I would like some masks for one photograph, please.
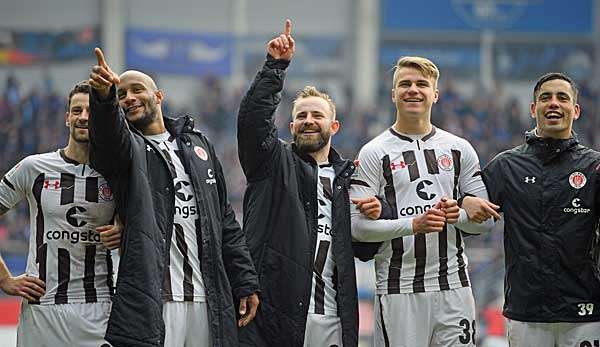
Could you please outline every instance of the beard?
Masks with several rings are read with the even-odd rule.
[[[79,134],[78,132],[79,128],[74,127],[76,126],[71,126],[70,129],[70,136],[75,142],[82,143],[89,143],[89,132],[84,134]]]
[[[149,125],[156,119],[157,113],[157,104],[151,98],[145,105],[143,114],[138,118],[134,120],[130,120],[128,119],[131,124],[138,129],[141,130],[145,128]]]
[[[302,132],[307,128],[302,128],[297,132],[293,134],[294,141],[300,152],[305,153],[313,153],[318,151],[325,147],[328,142],[329,142],[331,135],[330,131],[318,129],[319,131],[317,138],[310,138],[302,137]]]

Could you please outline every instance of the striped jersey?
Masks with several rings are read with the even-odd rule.
[[[377,195],[385,198],[392,209],[394,219],[411,219],[422,214],[437,203],[444,196],[455,199],[468,194],[487,197],[484,184],[481,178],[479,162],[476,152],[467,141],[450,133],[434,127],[428,135],[403,135],[390,128],[366,144],[359,153],[357,167],[351,188],[351,196],[358,197]],[[446,290],[470,286],[467,270],[467,259],[461,234],[452,224],[446,224],[442,232],[405,236],[382,242],[375,259],[377,294],[413,293]],[[359,213],[354,208],[352,214]]]
[[[0,204],[10,209],[26,197],[28,202],[30,215],[30,237],[28,258],[26,271],[29,275],[37,277],[46,282],[46,294],[40,298],[40,304],[83,303],[109,301],[113,290],[112,262],[110,252],[101,242],[95,227],[111,224],[115,211],[112,191],[103,177],[88,165],[78,163],[66,157],[61,149],[53,152],[28,156],[10,170],[0,181]]]
[[[332,190],[335,173],[332,165],[327,164],[325,165],[320,165],[318,171],[317,193],[318,205],[318,216],[317,241],[316,246],[312,280],[312,290],[309,308],[309,313],[333,316],[337,316],[337,304],[336,300],[337,276],[336,265],[332,250],[332,241],[335,231],[332,230],[332,204],[333,192]]]
[[[166,265],[168,269],[165,273],[163,288],[163,301],[191,301],[202,302],[207,301],[201,271],[200,253],[202,240],[199,213],[194,192],[189,173],[183,164],[183,158],[175,138],[165,131],[164,133],[155,135],[147,136],[147,138],[154,142],[167,160],[173,180],[175,191],[175,205],[174,222],[170,245],[168,261]]]

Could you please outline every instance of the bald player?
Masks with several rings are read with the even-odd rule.
[[[150,76],[138,71],[127,71],[119,76],[110,69],[100,49],[96,49],[98,64],[92,68],[89,81],[92,88],[90,100],[90,161],[106,178],[114,190],[118,210],[129,230],[125,237],[116,294],[105,338],[115,346],[237,346],[237,325],[245,325],[253,319],[258,305],[258,281],[243,234],[228,201],[223,171],[212,144],[194,125],[192,117],[164,118],[161,110],[164,94]]]

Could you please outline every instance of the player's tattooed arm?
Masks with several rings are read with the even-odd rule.
[[[1,204],[0,205],[0,216],[5,214],[9,209],[9,208]]]

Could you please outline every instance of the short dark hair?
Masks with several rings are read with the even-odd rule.
[[[549,81],[558,79],[563,80],[569,83],[571,87],[572,91],[574,95],[574,103],[577,103],[578,92],[578,88],[574,80],[564,73],[556,72],[551,72],[543,75],[539,78],[535,85],[533,92],[533,101],[535,104],[537,95],[540,89],[543,84]]]
[[[87,79],[77,83],[72,89],[69,94],[68,99],[67,107],[67,111],[68,113],[70,109],[70,105],[72,97],[76,94],[82,93],[83,94],[90,94],[90,85]]]

